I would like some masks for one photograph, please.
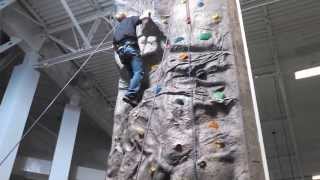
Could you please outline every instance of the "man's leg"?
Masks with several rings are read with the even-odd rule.
[[[136,98],[140,90],[141,86],[141,80],[142,82],[144,72],[143,71],[143,65],[141,57],[139,55],[137,56],[133,56],[131,62],[132,77],[130,81],[128,91],[126,95],[127,96],[131,98]]]

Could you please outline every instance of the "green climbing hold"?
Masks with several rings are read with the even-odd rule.
[[[174,43],[178,43],[184,40],[184,37],[177,37],[174,42]]]
[[[215,91],[214,93],[213,91],[213,97],[217,102],[222,103],[224,102],[225,96],[224,92],[219,91]]]
[[[212,33],[210,32],[206,32],[208,33],[201,33],[199,37],[200,40],[208,40],[212,38]]]

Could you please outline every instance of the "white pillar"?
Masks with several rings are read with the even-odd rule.
[[[68,104],[65,108],[62,121],[61,123],[57,144],[55,150],[54,156],[50,173],[49,180],[68,180],[68,179],[72,158],[77,132],[80,116],[80,108],[76,105],[72,104]]]
[[[0,108],[0,161],[2,161],[5,157],[6,161],[0,166],[0,180],[9,180],[16,157],[18,148],[18,146],[6,159],[7,155],[9,152],[21,138],[23,133],[33,99],[38,83],[40,75],[39,72],[35,71],[32,65],[36,63],[39,57],[37,53],[33,52],[29,52],[25,56],[23,64],[16,66],[13,71],[2,102]]]

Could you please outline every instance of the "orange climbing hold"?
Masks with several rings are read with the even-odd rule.
[[[213,121],[211,121],[208,125],[209,128],[214,129],[219,129],[219,125],[217,121],[215,120]]]
[[[181,60],[187,60],[189,58],[188,53],[180,53],[179,58]]]

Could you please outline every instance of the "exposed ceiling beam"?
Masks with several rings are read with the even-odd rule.
[[[26,51],[32,50],[33,51],[40,52],[43,57],[52,57],[62,53],[51,42],[47,43],[43,47],[43,43],[45,40],[45,35],[44,30],[40,28],[36,25],[32,23],[26,22],[22,15],[18,13],[12,9],[9,8],[3,11],[2,17],[3,25],[3,29],[7,34],[11,36],[15,36],[21,38],[23,41],[19,44],[22,49]],[[110,136],[112,134],[113,112],[112,114],[113,108],[110,104],[95,88],[90,86],[86,89],[80,88],[77,83],[73,86],[69,86],[63,94],[70,98],[75,94],[80,94],[82,100],[81,105],[85,113],[102,129]],[[67,63],[62,66],[54,66],[40,71],[48,75],[59,87],[63,87],[70,78],[70,74],[72,74],[77,71],[77,67],[71,63]]]
[[[275,73],[278,80],[279,91],[280,97],[284,105],[285,116],[287,117],[285,123],[288,123],[287,124],[289,128],[288,132],[290,136],[285,138],[290,139],[293,145],[293,150],[292,154],[295,154],[295,158],[292,159],[293,161],[297,166],[299,170],[298,169],[298,174],[301,179],[305,179],[303,177],[304,174],[303,169],[301,166],[302,162],[301,159],[300,152],[297,145],[296,138],[293,125],[293,121],[291,109],[288,102],[288,98],[286,88],[284,83],[283,72],[282,74],[279,58],[279,52],[278,46],[274,41],[274,34],[272,24],[272,20],[270,17],[269,8],[265,6],[264,5],[263,12],[264,10],[265,22],[268,34],[269,47],[271,51],[272,57],[273,62],[275,66]],[[286,130],[284,130],[283,134],[287,134]]]
[[[65,48],[71,52],[75,52],[78,51],[71,46],[67,44],[62,40],[55,37],[51,35],[48,35],[49,39],[50,39],[60,45]]]
[[[41,23],[42,27],[46,28],[47,29],[46,25],[44,21],[40,16],[40,15],[37,14],[39,13],[36,13],[33,7],[25,0],[18,0],[18,1],[22,6],[24,8],[40,23]]]
[[[63,6],[70,18],[73,24],[77,30],[84,43],[87,48],[91,47],[91,45],[89,41],[81,27],[79,23],[72,12],[71,8],[69,6],[66,1],[67,0],[60,0]]]
[[[88,35],[88,39],[91,44],[91,42],[94,36],[102,22],[103,21],[99,18],[100,19],[96,19],[92,25],[89,31]]]
[[[39,68],[52,66],[58,64],[65,62],[71,61],[73,60],[82,58],[88,56],[94,52],[97,53],[110,50],[112,49],[112,43],[110,42],[105,42],[101,47],[96,50],[97,46],[92,47],[92,48],[76,51],[77,52],[67,54],[53,58],[52,58],[45,60],[42,61],[38,64],[35,66]]]
[[[87,23],[97,19],[98,18],[106,17],[107,16],[111,16],[112,14],[112,7],[110,6],[109,8],[105,9],[106,10],[102,12],[98,12],[95,14],[82,19],[79,19],[78,21],[79,25]],[[73,27],[73,24],[66,24],[64,25],[49,29],[48,32],[48,33],[52,34],[53,33],[59,32],[70,28]]]
[[[242,8],[242,12],[245,12],[256,9],[258,8],[267,6],[281,1],[285,1],[283,0],[275,0],[271,1],[263,3],[256,5],[243,9]]]
[[[10,5],[16,1],[14,0],[1,0],[0,3],[0,11]]]
[[[7,42],[1,45],[0,46],[0,54],[12,47],[16,45],[21,42],[21,39],[14,37],[10,37],[10,41]]]

